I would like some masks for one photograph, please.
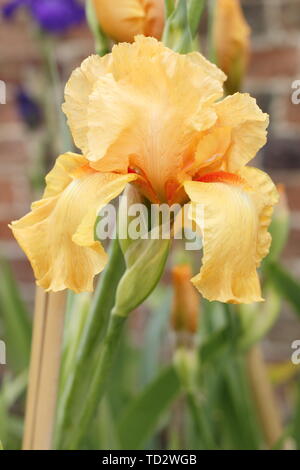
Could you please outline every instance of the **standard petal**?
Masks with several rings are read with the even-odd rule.
[[[81,149],[85,155],[87,151],[87,137],[88,127],[87,118],[89,97],[93,90],[95,83],[100,77],[109,72],[110,54],[102,58],[96,55],[93,55],[84,60],[80,67],[74,70],[65,88],[65,102],[62,108],[67,117],[69,126],[76,146]]]
[[[60,194],[45,198],[34,204],[30,213],[18,221],[12,223],[11,227],[15,237],[31,262],[38,285],[48,290],[57,291],[69,288],[76,292],[93,291],[93,278],[104,268],[107,257],[99,241],[94,239],[94,227],[97,215],[101,208],[121,193],[127,183],[135,178],[135,175],[120,175],[109,173],[103,174],[79,167],[78,171],[79,177],[75,178],[73,172],[69,183]],[[53,172],[50,179],[52,186],[54,178]]]
[[[248,163],[266,143],[266,130],[269,123],[269,119],[267,114],[262,112],[260,108],[256,105],[256,100],[247,94],[236,93],[215,104],[215,109],[218,116],[218,125],[232,128],[232,136],[231,145],[225,156],[224,165],[225,163],[225,171],[233,172],[237,171]]]
[[[111,67],[112,74],[98,81],[93,92],[90,96],[88,146],[87,158],[92,162],[92,166],[100,171],[115,171],[124,172],[128,165],[143,174],[150,182],[161,201],[166,201],[166,184],[175,179],[186,161],[192,159],[196,143],[200,135],[215,124],[217,116],[213,106],[215,100],[222,95],[222,72],[199,55],[186,56],[175,53],[154,39],[138,36],[133,44],[121,44],[113,48]]]
[[[193,278],[193,282],[205,298],[222,302],[239,303],[250,303],[262,300],[259,278],[256,270],[261,260],[268,252],[271,239],[270,235],[267,231],[272,212],[272,208],[277,199],[275,186],[266,174],[253,168],[244,168],[239,175],[234,175],[225,182],[199,182],[194,181],[185,183],[185,189],[192,202],[192,217],[202,230],[204,251],[201,272]],[[195,211],[198,204],[203,206],[203,218],[196,217],[202,211]]]

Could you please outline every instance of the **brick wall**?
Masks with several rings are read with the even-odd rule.
[[[292,82],[300,77],[300,0],[243,0],[242,3],[248,20],[252,27],[253,54],[245,89],[256,96],[262,109],[271,114],[270,136],[267,146],[258,159],[261,165],[270,171],[276,182],[283,182],[286,186],[292,211],[292,233],[286,250],[285,263],[296,273],[300,274],[300,105],[296,106],[291,103]],[[34,196],[28,180],[28,175],[34,166],[35,156],[43,135],[43,128],[30,133],[19,118],[14,98],[18,85],[24,82],[34,95],[41,93],[38,84],[43,75],[41,55],[36,42],[33,38],[33,29],[26,15],[19,15],[15,22],[7,23],[0,20],[0,79],[7,83],[7,105],[0,105],[0,250],[11,260],[17,277],[20,281],[26,295],[30,298],[33,291],[32,274],[24,255],[13,240],[7,225],[10,220],[19,218],[28,210],[30,201]],[[83,25],[57,41],[56,54],[62,78],[64,82],[74,67],[85,57],[93,51],[93,40],[87,28]],[[50,152],[49,160],[54,159],[56,155]],[[6,0],[0,0],[0,5],[4,4]]]

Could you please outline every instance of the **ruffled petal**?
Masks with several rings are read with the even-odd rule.
[[[150,182],[161,201],[166,201],[166,184],[177,176],[186,161],[192,159],[197,141],[201,133],[212,127],[216,123],[217,115],[213,106],[215,100],[222,95],[222,72],[196,53],[186,56],[175,53],[154,39],[138,36],[133,44],[120,44],[113,48],[111,67],[112,74],[98,81],[89,101],[88,121],[89,125],[87,158],[92,162],[92,166],[100,171],[115,171],[124,172],[128,165],[143,174]]]
[[[135,175],[119,175],[111,173],[100,174],[92,170],[87,166],[82,166],[82,160],[77,156],[70,154],[59,158],[54,168],[48,177],[47,197],[38,201],[32,205],[32,211],[20,220],[12,223],[11,228],[18,242],[28,257],[32,265],[38,285],[48,290],[59,291],[68,288],[76,292],[93,291],[93,277],[104,269],[107,257],[100,242],[94,239],[94,226],[100,209],[121,193],[127,183],[135,179]]]
[[[67,117],[69,126],[76,146],[85,154],[88,152],[87,141],[88,125],[87,118],[89,97],[93,90],[95,84],[99,79],[100,77],[109,72],[110,54],[102,58],[96,55],[91,56],[84,60],[80,67],[74,70],[65,88],[65,102],[62,108]]]
[[[277,193],[274,185],[269,177],[259,170],[252,168],[245,168],[237,175],[229,176],[222,183],[220,172],[216,177],[216,182],[203,182],[193,181],[185,183],[185,189],[192,202],[191,218],[200,226],[203,236],[203,247],[204,251],[201,271],[192,281],[204,297],[211,301],[215,300],[232,303],[250,303],[262,300],[259,278],[256,270],[264,256],[268,253],[271,237],[267,230],[269,225],[273,206],[277,200]],[[198,205],[203,208],[203,217],[198,216],[202,212],[196,209]],[[207,181],[214,181],[211,176]]]
[[[233,172],[237,171],[248,163],[266,143],[266,130],[269,123],[269,119],[267,114],[263,113],[257,105],[255,99],[251,98],[249,94],[236,93],[215,104],[215,109],[218,116],[218,126],[224,126],[232,128],[232,136],[231,145],[226,154],[224,163],[226,171]]]
[[[73,178],[73,172],[77,171],[81,168],[88,164],[87,159],[81,155],[69,152],[68,153],[61,155],[57,158],[56,162],[53,168],[46,177],[46,187],[43,196],[45,198],[56,196],[60,194],[69,184]]]

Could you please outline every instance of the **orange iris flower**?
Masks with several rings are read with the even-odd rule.
[[[142,34],[146,36],[152,36],[158,39],[162,37],[165,13],[164,10],[164,0],[93,0],[97,17],[100,25],[105,33],[113,39],[119,42],[134,42],[134,37],[138,34]]]
[[[60,156],[46,179],[47,185],[43,198],[34,204],[30,213],[12,225],[13,233],[31,261],[38,284],[48,290],[58,291],[67,288],[77,292],[93,290],[93,277],[104,268],[107,257],[100,242],[94,237],[94,227],[99,210],[122,192],[127,183],[136,184],[140,191],[153,202],[191,204],[192,209],[199,203],[204,206],[204,222],[197,217],[197,211],[191,210],[191,216],[202,230],[204,249],[201,271],[192,281],[205,298],[224,302],[247,303],[262,300],[257,268],[269,249],[271,240],[268,230],[273,206],[277,200],[277,190],[266,173],[246,165],[265,143],[268,118],[249,95],[238,93],[221,100],[225,74],[197,52],[180,56],[155,39],[138,36],[133,44],[118,44],[106,57],[90,56],[72,75],[66,87],[63,107],[76,145],[84,155],[70,153]]]

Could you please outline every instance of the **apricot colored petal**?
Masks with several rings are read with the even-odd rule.
[[[218,117],[218,125],[231,127],[232,131],[232,136],[231,145],[226,155],[226,170],[230,172],[235,172],[244,166],[255,157],[257,153],[266,143],[266,130],[269,123],[269,119],[267,114],[263,113],[256,103],[256,100],[247,94],[236,93],[235,95],[229,96],[220,102],[216,103],[215,107]]]
[[[93,291],[93,279],[95,275],[102,271],[107,260],[107,256],[100,242],[94,239],[94,227],[99,210],[111,200],[120,194],[128,182],[134,179],[136,175],[118,175],[110,173],[103,174],[87,171],[86,175],[74,179],[65,187],[61,193],[41,200],[34,204],[30,213],[18,221],[12,223],[11,228],[18,242],[28,257],[32,265],[38,285],[48,290],[59,291],[68,288],[76,292]]]
[[[268,253],[271,237],[267,230],[269,225],[273,206],[277,199],[275,187],[269,177],[261,171],[251,168],[244,168],[238,176],[245,180],[245,185],[219,182],[185,182],[185,189],[192,202],[191,218],[200,226],[203,236],[203,247],[204,253],[200,273],[191,280],[204,297],[211,301],[215,300],[223,302],[236,303],[249,303],[262,301],[260,285],[257,269],[263,257]],[[202,212],[196,209],[198,204],[203,206],[203,217],[197,216]]]
[[[89,97],[93,90],[95,84],[99,79],[102,76],[109,71],[110,55],[108,55],[102,58],[96,55],[92,55],[83,61],[80,67],[74,70],[65,88],[65,102],[62,108],[67,117],[69,126],[76,146],[85,154],[87,153],[87,141],[88,127],[87,118]]]

